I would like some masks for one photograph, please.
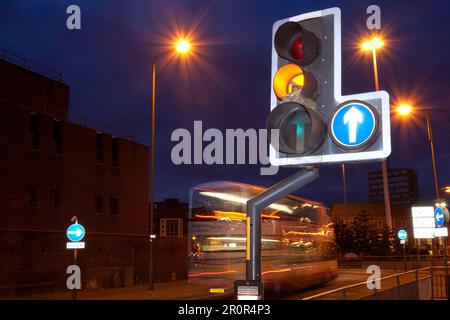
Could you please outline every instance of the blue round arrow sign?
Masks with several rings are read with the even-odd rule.
[[[372,106],[365,103],[357,101],[349,101],[349,102],[342,104],[334,113],[331,119],[331,135],[334,141],[338,146],[351,149],[361,147],[365,144],[370,141],[377,131],[378,119]]]
[[[398,238],[401,240],[405,240],[407,237],[407,232],[404,230],[399,230],[397,236],[398,234]]]
[[[441,207],[437,207],[435,210],[435,220],[438,227],[442,227],[444,223],[444,213]]]
[[[76,223],[69,226],[66,233],[69,240],[72,241],[76,242],[81,240],[84,238],[85,234],[85,230],[83,226],[80,224]]]

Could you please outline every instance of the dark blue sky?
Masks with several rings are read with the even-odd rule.
[[[170,142],[170,134],[174,129],[183,127],[192,130],[194,120],[202,120],[204,128],[264,128],[269,107],[270,77],[271,28],[274,21],[297,14],[337,6],[341,8],[343,23],[343,94],[374,91],[370,59],[358,56],[355,46],[360,35],[365,31],[366,9],[371,3],[381,6],[383,31],[390,41],[380,60],[381,87],[390,93],[392,103],[404,97],[412,97],[417,105],[431,113],[440,185],[450,184],[450,154],[447,141],[449,135],[450,65],[450,2],[445,0],[415,1],[369,1],[357,0],[335,1],[304,0],[288,1],[250,1],[234,0],[220,1],[190,0],[94,1],[90,0],[60,1],[2,0],[0,4],[0,49],[5,49],[62,73],[65,81],[71,87],[70,118],[74,121],[121,135],[132,134],[138,142],[149,144],[151,62],[158,57],[157,114],[156,198],[177,197],[187,200],[189,187],[210,180],[232,180],[268,186],[292,173],[295,169],[282,168],[277,176],[259,176],[259,166],[222,166],[216,165],[176,166],[171,163],[170,151],[174,143]],[[418,174],[421,199],[425,201],[433,198],[432,166],[426,134],[424,117],[406,123],[392,118],[392,152],[388,162],[390,167],[407,167],[415,169]],[[206,42],[198,50],[200,57],[186,65],[177,63],[167,64],[161,45],[176,29],[193,30],[198,41]],[[340,165],[329,165],[321,168],[321,178],[297,194],[327,203],[343,202]],[[366,202],[368,197],[367,173],[381,167],[380,163],[347,165],[348,195],[350,202]],[[82,30],[70,31],[65,28],[66,8],[71,4],[80,5],[82,13]]]

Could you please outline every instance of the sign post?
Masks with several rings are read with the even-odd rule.
[[[449,212],[446,206],[446,203],[442,201],[442,202],[437,201],[436,206],[434,212],[434,217],[436,225],[435,236],[437,236],[441,239],[440,242],[443,242],[444,249],[443,251],[443,255],[445,271],[445,285],[447,296],[450,301],[450,283],[448,266],[447,245],[446,237],[448,236],[448,231],[447,226],[449,218]]]
[[[397,235],[403,248],[403,254],[404,266],[404,270],[407,271],[406,253],[405,244],[406,246],[407,232],[404,230],[402,229],[398,231]]]
[[[85,249],[85,243],[80,241],[85,237],[85,230],[82,225],[78,223],[78,219],[75,215],[71,220],[71,222],[75,222],[69,226],[66,232],[67,237],[69,241],[66,245],[66,249],[73,249],[73,265],[77,265],[77,249]],[[75,287],[72,291],[72,299],[76,301],[77,295]]]

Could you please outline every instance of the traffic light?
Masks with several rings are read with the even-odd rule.
[[[272,71],[271,110],[267,120],[267,129],[279,129],[278,142],[271,141],[270,158],[272,165],[313,165],[323,163],[376,160],[387,158],[391,152],[390,133],[389,96],[387,92],[381,91],[345,96],[341,95],[341,15],[339,7],[304,14],[277,21],[273,26],[272,49]]]

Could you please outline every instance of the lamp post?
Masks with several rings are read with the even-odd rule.
[[[362,43],[361,48],[364,51],[373,53],[372,54],[374,77],[375,90],[379,92],[379,81],[377,59],[377,50],[383,47],[384,41],[378,37],[374,37],[374,38],[367,40]],[[386,220],[386,225],[389,230],[392,230],[392,221],[389,190],[388,183],[387,162],[385,158],[382,162],[383,188]]]
[[[153,228],[154,220],[154,184],[155,162],[155,118],[156,86],[156,65],[155,61],[152,65],[152,84],[151,107],[151,136],[150,159],[150,180],[149,205],[150,209],[149,222],[149,239],[150,243],[149,262],[148,291],[154,291],[153,270],[153,266],[154,262],[153,255],[153,240],[156,236],[155,237]],[[191,50],[191,43],[186,39],[181,38],[177,40],[174,44],[174,51],[180,55],[184,55],[188,54]]]
[[[432,129],[429,112],[425,112],[428,140],[430,144],[430,149],[432,161],[433,169],[434,180],[435,196],[435,204],[438,204],[440,206],[446,202],[442,202],[439,191],[438,182],[437,169],[436,164],[434,144],[433,140]],[[450,299],[450,289],[449,287],[450,283],[448,266],[447,257],[447,242],[445,236],[443,240],[444,248],[444,256],[445,276],[446,280],[445,283],[447,295],[448,299]],[[397,114],[403,117],[407,117],[412,113],[414,109],[411,105],[406,103],[403,103],[398,106],[396,110]],[[433,251],[433,257],[434,255],[434,241],[432,241]]]

